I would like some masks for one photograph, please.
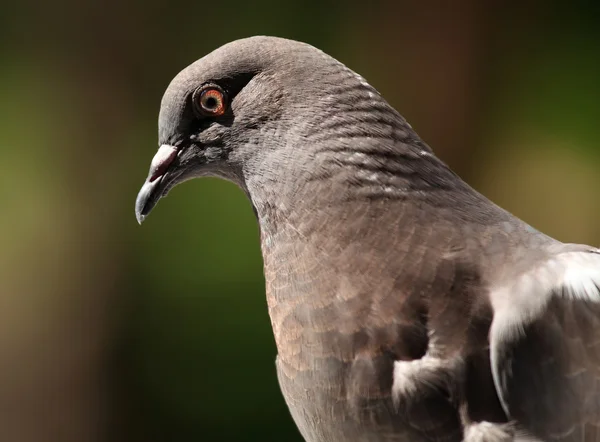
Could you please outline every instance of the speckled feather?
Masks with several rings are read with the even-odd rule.
[[[307,442],[478,441],[492,442],[522,440],[600,442],[600,297],[592,291],[589,297],[560,295],[562,287],[540,283],[536,287],[547,288],[529,311],[527,285],[514,283],[514,292],[501,290],[516,281],[537,281],[552,258],[570,248],[534,230],[469,187],[441,162],[406,122],[363,78],[322,52],[306,44],[269,37],[256,37],[229,43],[183,70],[169,86],[162,101],[159,122],[159,144],[177,147],[178,155],[156,186],[139,194],[137,210],[144,216],[170,188],[189,177],[215,175],[234,181],[245,191],[252,202],[260,226],[269,312],[278,349],[277,370],[281,389],[295,421]],[[230,96],[230,111],[219,120],[198,119],[189,97],[205,82],[220,83]],[[531,314],[510,323],[505,306],[514,295]],[[581,264],[588,288],[597,276],[589,269],[600,263],[594,259]],[[596,253],[592,247],[579,246],[577,254]]]

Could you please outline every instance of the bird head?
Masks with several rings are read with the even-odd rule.
[[[194,177],[216,176],[231,180],[244,188],[252,177],[265,177],[268,171],[283,166],[290,154],[284,147],[298,143],[315,123],[334,106],[332,89],[339,79],[333,72],[344,72],[346,76],[356,76],[340,63],[308,44],[272,37],[251,37],[226,44],[187,67],[172,80],[162,99],[159,116],[159,148],[152,161],[147,179],[137,197],[135,210],[138,222],[142,222],[163,195],[177,184]],[[295,164],[302,163],[295,157]]]

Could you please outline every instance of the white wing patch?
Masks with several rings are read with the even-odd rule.
[[[465,426],[464,441],[462,442],[544,442],[519,429],[512,423],[502,424],[485,421],[477,422]]]
[[[493,378],[504,410],[510,416],[507,404],[502,396],[501,380],[498,370],[499,352],[502,345],[520,337],[524,332],[524,327],[542,315],[552,296],[560,296],[569,299],[600,303],[600,250],[590,251],[570,251],[557,254],[533,267],[510,281],[500,281],[499,285],[491,290],[490,297],[494,315],[490,331],[490,354]]]
[[[567,288],[566,295],[575,299],[581,299],[593,302],[600,302],[600,254],[596,253],[573,253],[574,256],[571,261],[571,265],[567,265],[563,278],[562,285]]]
[[[494,317],[491,329],[491,336],[504,340],[513,338],[521,334],[524,326],[531,322],[541,314],[549,301],[551,296],[556,295],[593,302],[600,302],[600,253],[577,251],[558,254],[546,261],[542,262],[528,271],[518,276],[512,281],[501,281],[499,285],[491,290],[490,299],[494,313]]]
[[[393,375],[392,394],[393,398],[398,399],[415,395],[418,391],[420,384],[427,382],[438,376],[439,371],[444,368],[444,360],[425,354],[422,358],[408,361],[395,361]]]
[[[395,361],[394,364],[392,390],[392,398],[393,402],[396,407],[404,401],[409,400],[423,393],[423,389],[436,388],[436,386],[444,386],[448,378],[453,378],[459,375],[463,362],[462,358],[457,356],[444,359],[431,355],[431,343],[428,350],[422,358],[408,361]]]
[[[510,425],[511,424],[498,424],[485,421],[470,424],[466,426],[464,436],[464,442],[514,442],[514,432]]]

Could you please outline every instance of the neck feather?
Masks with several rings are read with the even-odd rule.
[[[290,223],[299,218],[318,218],[325,212],[344,213],[347,203],[362,199],[366,205],[381,201],[394,200],[403,204],[414,204],[423,198],[464,187],[464,183],[442,162],[436,158],[430,148],[424,143],[400,114],[394,109],[361,77],[341,65],[336,65],[336,70],[328,78],[331,82],[317,101],[310,106],[290,106],[290,114],[283,117],[289,124],[284,136],[280,130],[273,149],[262,148],[260,154],[244,173],[244,186],[254,206],[262,229],[271,228],[273,218]]]

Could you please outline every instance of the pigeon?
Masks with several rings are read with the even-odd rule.
[[[600,250],[592,246],[562,243],[538,231],[495,204],[460,179],[416,133],[405,119],[363,78],[342,63],[309,44],[274,37],[256,36],[227,43],[182,70],[170,83],[161,101],[158,123],[159,146],[134,206],[140,224],[162,197],[177,184],[194,177],[213,176],[235,182],[251,201],[260,229],[268,308],[277,348],[276,371],[282,394],[300,433],[307,442],[535,441],[600,442]]]

